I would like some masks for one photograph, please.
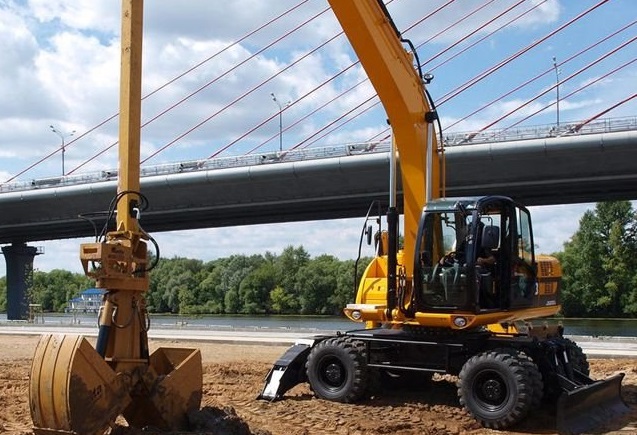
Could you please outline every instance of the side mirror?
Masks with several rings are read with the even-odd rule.
[[[372,236],[373,230],[371,225],[369,225],[365,231],[366,238],[368,246],[369,245],[371,245],[372,241]]]

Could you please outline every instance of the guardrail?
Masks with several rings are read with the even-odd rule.
[[[139,176],[146,177],[227,168],[319,159],[369,153],[386,152],[390,150],[390,143],[386,141],[378,141],[319,147],[217,158],[208,160],[205,159],[142,167]],[[584,121],[564,123],[558,127],[554,124],[550,124],[512,129],[499,129],[480,132],[463,132],[443,134],[445,146],[463,145],[504,142],[575,135],[595,134],[633,130],[637,130],[637,116],[626,118],[613,118],[588,122]],[[43,178],[0,185],[0,193],[94,183],[117,180],[118,170],[104,170],[85,174]]]
[[[573,135],[595,134],[633,130],[637,130],[637,117],[629,117],[627,118],[613,118],[591,121],[592,122],[580,121],[563,123],[558,126],[555,124],[550,124],[509,129],[499,129],[487,130],[480,132],[473,131],[452,133],[444,135],[444,146],[464,145],[482,143],[491,143],[517,141],[542,138],[559,137]]]
[[[267,164],[308,160],[312,160],[368,153],[387,152],[390,147],[389,142],[378,142],[370,142],[301,149],[296,150],[271,152],[229,157],[224,157],[207,160],[197,160],[151,166],[142,167],[140,171],[140,177],[145,177],[175,174],[179,173],[260,165]],[[118,179],[118,170],[102,170],[102,171],[73,175],[43,178],[0,185],[0,193],[67,186],[73,185],[104,182]]]

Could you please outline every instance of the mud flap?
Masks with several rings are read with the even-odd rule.
[[[620,373],[605,380],[594,381],[582,374],[577,373],[587,381],[571,389],[566,386],[557,403],[557,429],[560,434],[581,434],[607,424],[628,411],[628,407],[621,396],[621,383],[625,373]]]
[[[282,395],[296,385],[307,380],[305,369],[305,364],[310,351],[316,340],[300,340],[286,351],[283,356],[276,361],[266,378],[265,385],[261,393],[257,398],[260,399],[273,401],[282,397]]]

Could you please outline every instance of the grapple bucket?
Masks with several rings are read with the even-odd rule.
[[[305,365],[308,355],[314,342],[312,339],[305,342],[298,342],[287,350],[282,357],[277,360],[267,376],[265,384],[261,394],[256,398],[273,401],[283,396],[283,394],[296,385],[306,380]]]
[[[557,429],[560,434],[579,434],[587,432],[605,425],[627,412],[628,408],[621,395],[621,384],[624,374],[620,373],[605,380],[595,381],[589,380],[590,382],[565,391],[560,396],[557,403]]]
[[[82,336],[64,335],[43,335],[38,343],[31,368],[29,399],[35,434],[64,433],[88,435],[102,433],[130,402],[130,398],[117,375]]]
[[[141,428],[151,426],[164,430],[188,428],[188,414],[199,409],[202,396],[202,368],[200,351],[196,349],[174,348],[158,348],[146,363],[131,365],[127,371],[113,369],[83,336],[61,335],[43,335],[36,349],[31,369],[29,399],[35,435],[67,434],[84,435],[103,434],[121,413],[130,425]]]

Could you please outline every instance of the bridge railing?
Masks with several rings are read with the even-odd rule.
[[[140,171],[140,176],[145,177],[174,174],[188,172],[261,165],[265,164],[311,160],[367,153],[384,152],[389,150],[389,142],[364,142],[366,143],[344,144],[322,147],[316,147],[303,149],[262,153],[227,157],[205,160],[196,160],[142,167]],[[20,191],[45,188],[55,188],[64,186],[111,181],[117,179],[118,170],[103,170],[78,175],[74,175],[42,178],[26,181],[0,185],[0,193],[5,192]]]
[[[450,133],[444,135],[444,142],[446,146],[517,141],[532,139],[567,136],[572,135],[595,134],[633,130],[637,130],[637,117],[629,117],[625,118],[613,118],[596,120],[588,122],[584,121],[579,121],[563,123],[558,126],[555,124],[549,124],[516,128],[510,128],[486,130],[482,132],[477,132],[473,131]]]
[[[376,141],[359,143],[261,153],[217,158],[206,160],[196,160],[142,167],[140,173],[141,177],[146,177],[217,169],[309,160],[369,153],[386,152],[391,148],[389,142]],[[613,118],[591,121],[570,122],[557,126],[553,124],[507,129],[489,130],[482,132],[443,133],[445,146],[463,145],[500,142],[574,135],[594,134],[632,130],[637,130],[637,117]],[[77,175],[41,178],[28,181],[0,184],[0,193],[46,188],[55,188],[64,186],[104,182],[117,179],[118,170],[104,170]]]

